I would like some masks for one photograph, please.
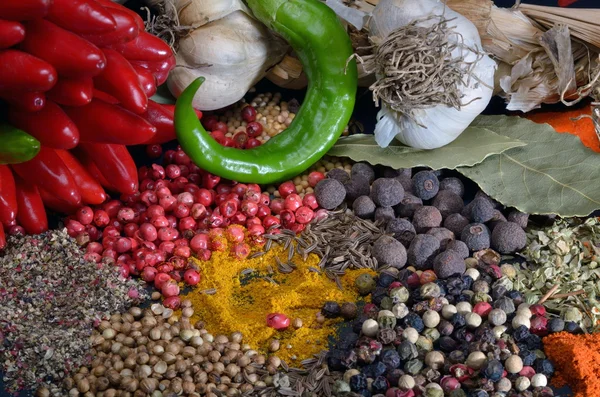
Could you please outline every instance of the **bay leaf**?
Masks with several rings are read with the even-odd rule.
[[[600,155],[585,147],[575,135],[557,133],[549,124],[538,124],[520,117],[500,116],[480,116],[472,123],[474,127],[490,128],[507,137],[525,142],[526,146],[511,149],[497,155],[491,156],[479,164],[469,167],[458,167],[458,171],[478,184],[483,191],[503,204],[531,214],[556,214],[563,217],[586,216],[600,208]]]
[[[395,140],[386,148],[381,148],[376,142],[373,135],[357,134],[340,138],[327,155],[339,157],[348,157],[355,161],[365,161],[371,164],[388,166],[394,168],[411,168],[421,166],[425,166],[435,169],[453,169],[460,166],[470,166],[479,163],[491,155],[501,153],[511,148],[526,145],[521,141],[498,134],[496,130],[503,126],[494,126],[490,128],[483,126],[470,126],[454,141],[443,147],[431,150],[418,149],[406,146]]]

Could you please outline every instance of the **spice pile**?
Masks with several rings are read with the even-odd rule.
[[[74,240],[63,231],[54,231],[35,236],[9,236],[7,248],[0,257],[0,342],[0,354],[5,383],[12,392],[48,381],[58,381],[86,361],[90,346],[89,337],[92,331],[92,325],[103,317],[127,308],[131,304],[146,297],[146,293],[135,282],[124,280],[114,268],[84,261],[83,252]]]
[[[246,335],[246,342],[261,352],[277,352],[279,357],[291,363],[308,358],[327,347],[329,337],[336,333],[334,327],[341,319],[333,319],[328,315],[317,314],[326,301],[355,303],[359,297],[353,286],[356,278],[364,274],[375,274],[374,270],[366,269],[351,271],[334,277],[340,288],[329,277],[318,256],[303,250],[293,232],[288,235],[285,230],[276,244],[269,239],[264,253],[260,251],[253,254],[247,259],[234,259],[227,251],[215,252],[209,261],[200,262],[192,259],[204,275],[196,290],[185,296],[193,302],[197,318],[205,322],[207,329],[213,333],[230,333],[239,331]]]

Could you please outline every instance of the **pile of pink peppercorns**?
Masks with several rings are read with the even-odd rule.
[[[194,256],[201,260],[210,260],[212,252],[230,249],[234,257],[244,259],[251,253],[252,245],[260,247],[266,242],[263,236],[267,230],[271,234],[279,233],[279,226],[300,233],[314,218],[319,208],[314,193],[299,195],[292,180],[282,183],[278,188],[280,198],[273,199],[256,184],[246,184],[223,180],[198,168],[180,148],[165,152],[163,165],[155,164],[139,168],[140,190],[134,194],[111,200],[94,208],[86,206],[64,220],[69,235],[76,238],[81,245],[86,245],[86,258],[102,265],[117,265],[125,278],[134,275],[155,286],[165,298],[164,305],[176,309],[180,304],[180,282],[193,286],[199,283],[201,275],[198,268],[188,258]],[[325,176],[319,172],[311,172],[309,180],[313,187]]]

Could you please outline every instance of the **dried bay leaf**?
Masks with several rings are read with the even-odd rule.
[[[513,138],[505,136],[496,130],[504,128],[500,125],[491,128],[484,126],[470,126],[454,141],[443,147],[432,150],[418,149],[402,145],[398,140],[393,142],[386,148],[382,148],[377,144],[373,135],[357,134],[340,138],[327,155],[339,157],[348,157],[355,161],[366,161],[374,165],[383,165],[395,168],[411,168],[421,166],[425,166],[435,169],[453,169],[460,166],[470,166],[479,163],[489,156],[503,152],[509,149],[525,145],[525,143]]]
[[[500,154],[489,157],[481,163],[470,167],[458,167],[458,171],[478,184],[483,191],[505,205],[532,214],[557,214],[564,217],[585,216],[600,208],[600,155],[583,146],[577,137],[567,134],[560,134],[547,124],[538,124],[519,117],[501,116],[479,116],[471,125],[475,127],[489,128],[507,137],[525,142],[526,146],[510,149]]]

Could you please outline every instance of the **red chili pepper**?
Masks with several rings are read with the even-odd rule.
[[[135,72],[136,71],[139,82],[147,97],[149,98],[154,95],[157,91],[156,80],[153,74],[148,70],[138,66],[134,67]]]
[[[558,0],[558,6],[561,7],[567,7],[573,4],[579,0]]]
[[[0,51],[0,90],[46,91],[50,89],[56,84],[57,78],[57,73],[54,67],[47,62],[29,53],[12,49]]]
[[[171,47],[159,38],[151,34],[144,31],[138,37],[131,41],[113,46],[113,48],[123,55],[126,59],[153,62],[158,62],[164,60],[172,55]]]
[[[119,43],[123,43],[134,39],[140,34],[140,28],[137,26],[136,21],[128,12],[118,9],[111,9],[107,8],[116,23],[116,29],[110,32],[101,34],[80,34],[83,38],[98,46],[102,47]]]
[[[42,199],[36,185],[30,183],[16,176],[16,193],[18,205],[17,221],[25,230],[29,234],[39,234],[48,230],[48,222],[46,213]]]
[[[0,49],[5,49],[13,46],[21,42],[25,37],[25,30],[24,26],[20,23],[16,21],[0,20]]]
[[[124,145],[134,145],[146,142],[152,138],[156,133],[156,128],[141,117],[117,105],[110,104],[94,98],[90,104],[80,107],[65,107],[63,108],[79,129],[81,142],[108,143]]]
[[[54,23],[63,28],[76,33],[84,33],[93,34],[109,32],[116,30],[116,23],[110,12],[93,0],[53,0],[53,4],[50,9],[46,19]]]
[[[98,99],[102,101],[111,104],[116,105],[120,104],[118,100],[112,96],[96,89],[93,89],[93,98]]]
[[[130,9],[120,4],[116,3],[111,0],[94,0],[99,3],[103,6],[107,8],[126,12],[134,19],[137,26],[140,31],[141,32],[145,31],[145,24],[143,19],[137,13]]]
[[[98,168],[101,173],[114,187],[119,192],[123,194],[134,194],[138,189],[138,175],[136,165],[133,159],[124,145],[101,144],[91,143],[81,143],[79,146],[83,151]]]
[[[115,191],[118,190],[114,188],[102,174],[98,168],[95,163],[94,163],[86,156],[84,151],[79,149],[74,151],[77,156],[77,158],[85,169],[92,177],[94,179],[103,187],[111,191]]]
[[[5,165],[0,165],[0,229],[2,229],[2,225],[7,227],[15,222],[17,211],[17,203],[15,185],[13,174],[10,168]]]
[[[79,142],[79,132],[76,126],[61,108],[55,103],[51,101],[47,101],[46,106],[38,112],[34,113],[21,111],[11,108],[9,111],[9,121],[16,127],[21,129],[40,141],[41,144],[47,147],[57,149],[71,149],[77,146]]]
[[[130,61],[133,66],[137,66],[142,67],[151,71],[154,75],[157,81],[157,86],[161,85],[167,80],[168,74],[176,65],[176,61],[174,56],[170,56],[170,57],[162,61],[157,62],[137,61]]]
[[[14,172],[30,184],[39,186],[63,201],[73,205],[79,205],[81,202],[81,195],[77,186],[67,167],[53,149],[42,147],[38,155],[32,160],[23,163],[11,165]]]
[[[37,188],[43,203],[46,207],[54,211],[64,214],[72,214],[76,212],[79,207],[70,205],[61,200],[58,199],[54,196],[43,189]]]
[[[47,92],[47,97],[60,105],[73,106],[83,106],[91,102],[93,95],[93,82],[92,78],[63,78],[61,77],[53,88]]]
[[[174,114],[175,110],[175,104],[162,104],[162,106],[168,109]],[[202,119],[203,115],[202,111],[197,109],[194,109],[196,114],[197,114],[198,119]]]
[[[56,152],[63,161],[65,165],[69,170],[79,189],[82,197],[82,201],[87,204],[96,205],[103,203],[107,197],[106,193],[100,184],[85,168],[77,159],[75,156],[68,151],[64,150],[57,150]]]
[[[48,21],[40,19],[26,23],[27,34],[21,45],[22,49],[52,64],[61,76],[72,77],[90,77],[98,75],[106,66],[106,60],[101,50],[75,33],[70,32]]]
[[[174,124],[174,113],[164,106],[151,100],[150,99],[147,112],[142,115],[146,120],[156,127],[157,132],[155,136],[144,144],[162,144],[176,139],[176,136]]]
[[[0,224],[0,250],[4,249],[6,246],[6,238],[4,230],[2,226]]]
[[[19,21],[41,18],[47,15],[48,12],[52,3],[52,0],[2,0],[0,3],[0,18],[5,19]]]
[[[37,112],[43,109],[46,103],[46,95],[42,92],[14,91],[0,91],[0,97],[13,106],[20,110],[28,112]]]
[[[138,114],[146,111],[148,99],[141,86],[137,73],[128,61],[120,54],[114,50],[106,48],[103,52],[107,62],[105,69],[99,75],[94,78],[94,84],[96,88],[113,96],[117,99],[124,108]]]

